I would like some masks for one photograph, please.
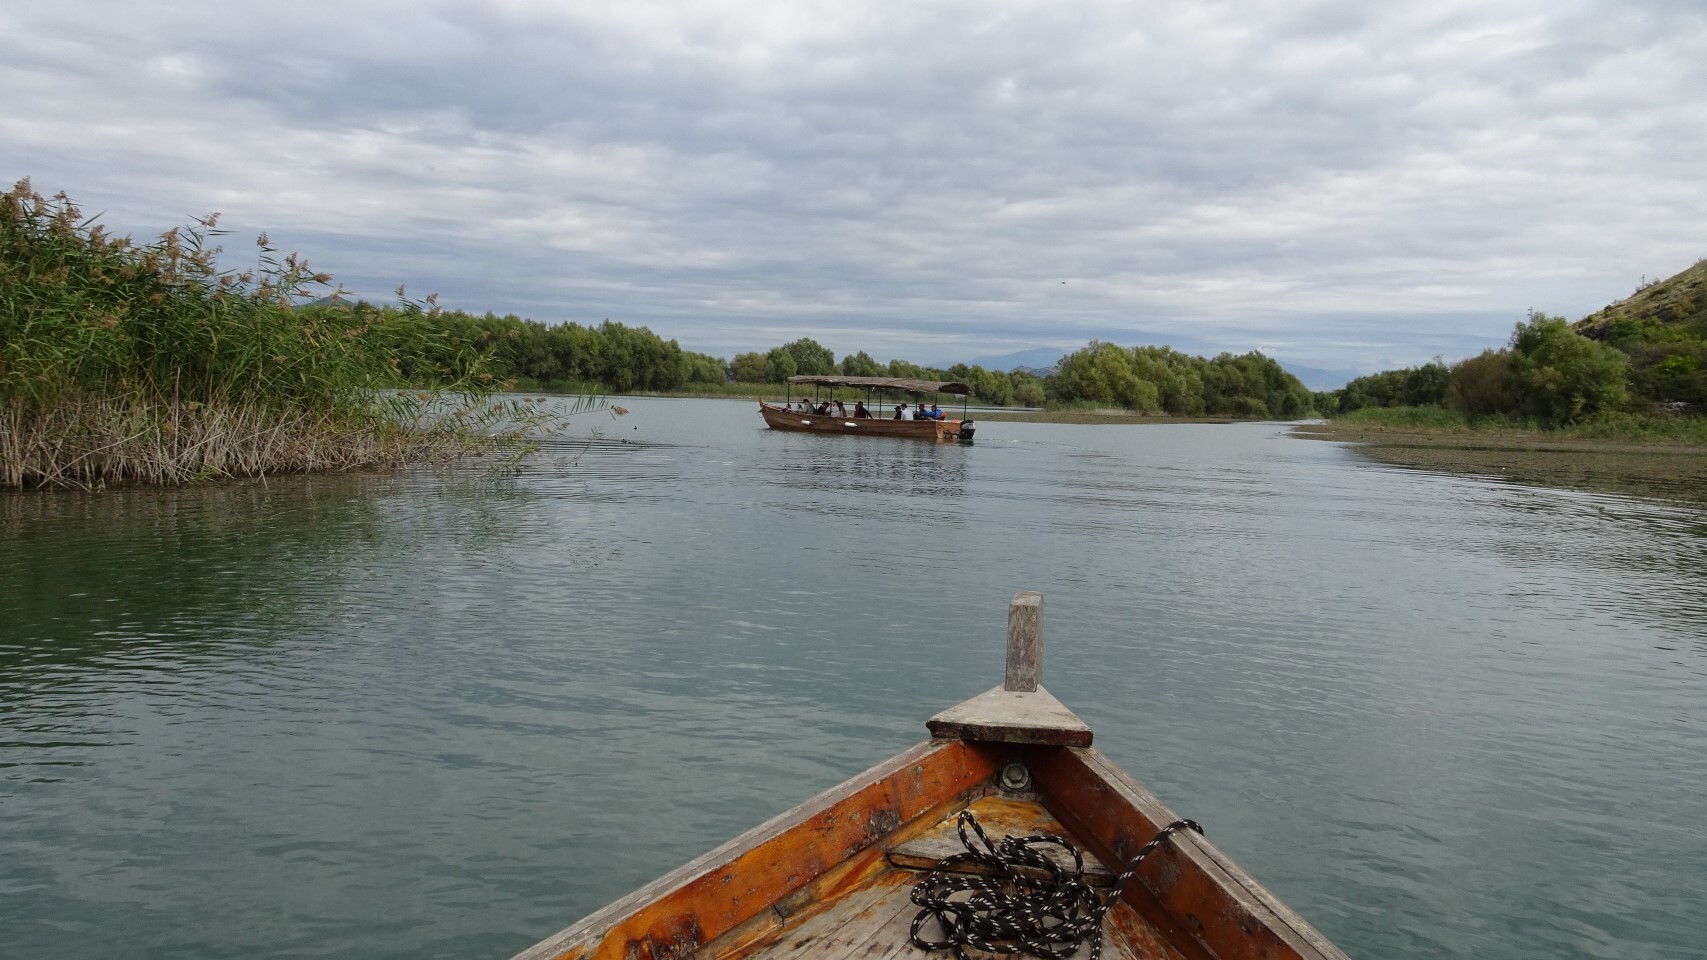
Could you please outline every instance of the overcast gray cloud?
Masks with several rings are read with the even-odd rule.
[[[1707,8],[1696,2],[1166,3],[462,3],[25,3],[0,9],[0,164],[44,190],[65,190],[116,228],[142,235],[218,209],[226,226],[302,252],[358,294],[385,300],[398,282],[466,310],[512,312],[546,321],[618,319],[724,356],[810,334],[835,349],[935,362],[1085,342],[1168,343],[1197,353],[1260,348],[1290,363],[1370,370],[1468,354],[1502,340],[1529,307],[1577,317],[1706,255]]]

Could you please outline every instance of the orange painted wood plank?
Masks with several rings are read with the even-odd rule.
[[[989,780],[1001,764],[997,751],[962,741],[932,740],[905,752],[792,809],[516,956],[523,960],[682,960],[709,942],[759,918],[790,895],[882,841],[925,812]]]
[[[968,807],[994,843],[1008,836],[1021,837],[1042,834],[1059,836],[1075,843],[1084,859],[1083,872],[1085,881],[1094,886],[1106,887],[1112,883],[1113,875],[1100,859],[1071,838],[1065,826],[1036,801],[1003,796],[988,796],[974,801]],[[921,871],[931,869],[944,859],[968,851],[958,832],[958,810],[953,812],[921,834],[894,847],[888,853],[889,863]],[[1067,852],[1053,845],[1044,845],[1036,848],[1065,869],[1072,870],[1073,860]],[[974,864],[965,864],[963,872],[983,872]]]
[[[1346,960],[1342,952],[1206,839],[1190,831],[1180,831],[1150,855],[1128,887],[1128,899],[1143,917],[1186,953],[1194,944],[1217,960]],[[1026,760],[1042,790],[1045,804],[1079,837],[1117,870],[1176,815],[1111,761],[1093,748],[1034,748]]]

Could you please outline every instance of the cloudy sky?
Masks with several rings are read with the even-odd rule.
[[[70,196],[115,229],[141,237],[219,210],[234,264],[253,256],[248,241],[262,231],[366,298],[389,302],[398,283],[460,309],[515,313],[547,322],[620,320],[724,357],[810,334],[835,350],[937,363],[1103,341],[1170,344],[1194,353],[1261,349],[1291,365],[1369,371],[1470,354],[1502,341],[1531,307],[1574,319],[1707,256],[1707,5],[1697,0],[1431,0],[1427,3],[1311,2],[637,2],[374,0],[281,3],[12,1],[0,7],[0,172]]]

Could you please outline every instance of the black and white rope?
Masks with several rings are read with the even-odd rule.
[[[1028,953],[1044,960],[1065,960],[1090,942],[1089,960],[1099,960],[1105,916],[1143,860],[1172,833],[1185,827],[1203,833],[1197,822],[1182,818],[1163,827],[1127,864],[1106,897],[1099,898],[1083,878],[1083,857],[1070,841],[1044,833],[992,842],[971,812],[962,810],[956,827],[966,851],[941,860],[912,891],[911,901],[922,908],[911,925],[911,941],[926,951],[953,949],[958,960],[969,960],[965,947],[996,954]],[[1074,867],[1069,871],[1043,852],[1053,845],[1070,854]],[[933,918],[943,932],[942,940],[927,939],[921,932]],[[963,872],[968,865],[979,872]]]

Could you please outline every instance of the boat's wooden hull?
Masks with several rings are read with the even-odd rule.
[[[517,960],[800,960],[811,958],[879,957],[920,960],[927,955],[906,940],[913,912],[905,893],[935,857],[932,845],[959,810],[975,803],[1001,811],[1036,811],[1031,827],[1019,822],[1003,833],[1040,827],[1060,831],[1115,871],[1175,815],[1100,753],[1090,747],[965,741],[941,736],[914,748],[777,817],[518,955]],[[1200,835],[1181,830],[1146,860],[1109,916],[1105,952],[1116,960],[1345,960],[1342,953]],[[1017,759],[1034,779],[1014,792],[1003,788],[999,771]]]
[[[906,420],[825,416],[797,411],[759,401],[760,411],[767,425],[772,429],[855,436],[901,437],[934,441],[947,441],[959,439],[964,425],[958,420]]]

